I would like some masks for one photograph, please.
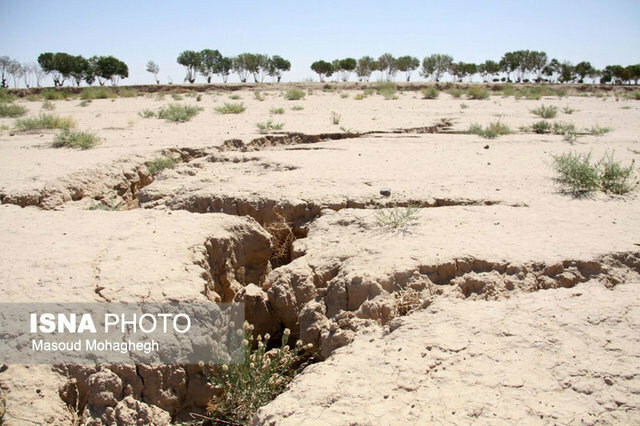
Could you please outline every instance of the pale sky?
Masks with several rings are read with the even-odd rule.
[[[247,52],[280,55],[292,62],[292,70],[284,75],[283,81],[300,81],[318,77],[308,68],[313,61],[368,55],[376,57],[388,51],[395,56],[412,55],[420,59],[433,53],[448,53],[457,60],[480,63],[487,59],[499,60],[504,52],[523,49],[546,51],[549,57],[576,63],[587,59],[598,69],[610,64],[626,65],[640,63],[640,0],[582,1],[545,0],[491,1],[362,1],[358,0],[288,1],[185,1],[141,0],[88,1],[0,0],[0,56],[8,56],[23,62],[33,62],[44,51],[61,52],[88,57],[95,55],[113,55],[128,64],[130,76],[120,84],[153,84],[153,76],[144,70],[146,62],[153,59],[160,67],[159,79],[165,84],[170,76],[174,83],[182,83],[184,71],[175,59],[182,50],[218,49],[225,57]],[[412,80],[420,80],[416,72]]]

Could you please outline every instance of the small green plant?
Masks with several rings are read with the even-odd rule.
[[[157,100],[155,101],[160,101],[164,100],[165,96],[165,93],[160,92],[158,94],[157,92],[155,99]]]
[[[263,95],[259,90],[255,90],[254,92],[254,96],[256,100],[261,101],[261,102],[265,100],[264,96]]]
[[[552,124],[548,121],[544,120],[542,120],[532,124],[531,129],[534,132],[538,134],[542,134],[551,133],[552,128]]]
[[[628,105],[624,106],[623,106],[619,109],[626,110],[632,109],[632,107]]]
[[[421,90],[423,97],[423,99],[437,99],[439,95],[439,90],[434,87],[427,87],[429,88],[424,88]]]
[[[83,100],[78,104],[78,106],[83,107],[87,107],[91,102],[91,100],[87,99]]]
[[[88,87],[83,89],[80,93],[80,98],[84,100],[102,99],[113,98],[118,97],[114,90],[106,87],[101,86],[99,87]]]
[[[64,90],[46,89],[42,91],[40,95],[41,95],[42,99],[47,100],[65,100],[73,95],[69,92]]]
[[[285,109],[283,108],[271,108],[270,110],[270,114],[276,115],[280,115],[285,113]]]
[[[12,102],[16,99],[15,96],[12,95],[8,93],[8,91],[4,88],[0,88],[0,103],[4,103],[5,102],[7,103]]]
[[[576,129],[574,124],[570,123],[566,123],[554,122],[552,128],[552,132],[555,134],[563,135],[567,133],[576,133]]]
[[[165,119],[169,121],[180,122],[185,122],[196,116],[203,108],[197,106],[193,106],[176,104],[170,104],[165,107],[160,108],[156,116],[160,119]]]
[[[66,147],[71,148],[78,148],[84,150],[91,148],[99,142],[99,138],[94,134],[88,132],[69,130],[71,129],[64,129],[56,136],[52,146],[56,148]]]
[[[0,125],[0,131],[5,131],[10,129],[10,127],[6,125],[2,124],[4,125]]]
[[[0,103],[0,117],[6,117],[15,118],[20,117],[26,114],[28,110],[24,106],[20,105],[13,104],[7,103]]]
[[[465,103],[461,103],[460,106],[461,109],[467,109],[468,107],[469,106]]]
[[[156,176],[158,174],[163,170],[173,168],[177,163],[178,165],[178,160],[172,157],[168,156],[159,156],[150,161],[146,162],[145,164],[147,168],[152,176]]]
[[[398,99],[397,92],[397,85],[392,82],[379,82],[375,84],[376,94],[383,96],[385,100],[394,100]]]
[[[196,97],[196,102],[201,102],[202,100],[202,94],[198,94]]]
[[[175,93],[171,93],[171,96],[173,100],[178,101],[182,100],[184,98],[179,94]]]
[[[343,99],[345,99],[349,97],[348,93],[344,92],[340,94],[340,97]]]
[[[289,346],[288,341],[291,334],[289,328],[283,331],[279,346],[269,351],[267,345],[271,338],[269,334],[253,336],[253,327],[245,322],[242,346],[242,357],[245,361],[241,363],[203,366],[203,371],[208,380],[221,390],[220,394],[210,401],[207,407],[208,412],[214,419],[220,420],[226,424],[248,424],[258,409],[272,401],[278,394],[282,393],[295,376],[313,361],[314,352],[312,344],[304,345],[299,339],[294,346]]]
[[[562,111],[564,111],[562,112],[569,115],[572,114],[578,110],[574,109],[573,109],[568,106],[565,106]]]
[[[225,102],[224,105],[219,107],[215,108],[215,111],[221,114],[238,114],[243,112],[246,110],[246,106],[242,103],[229,103]]]
[[[451,88],[446,91],[446,93],[455,98],[460,98],[464,92],[462,89],[455,88]]]
[[[117,88],[117,96],[125,98],[129,98],[136,97],[140,95],[142,95],[135,90],[130,88],[124,87],[121,87]]]
[[[467,90],[467,96],[469,99],[476,100],[484,100],[489,98],[490,94],[488,90],[480,87],[475,86],[471,87]]]
[[[125,206],[125,202],[122,200],[120,200],[116,197],[112,197],[109,201],[101,200],[97,203],[95,203],[88,209],[94,211],[96,210],[105,211],[117,211],[121,210],[121,208]]]
[[[306,93],[302,90],[298,88],[290,88],[292,89],[288,89],[284,96],[286,100],[300,100],[304,98]]]
[[[61,117],[51,114],[42,113],[36,118],[25,118],[16,120],[15,127],[20,130],[57,129],[67,129],[75,127],[75,121],[70,117]]]
[[[355,101],[356,100],[362,100],[368,97],[369,96],[364,93],[359,93],[354,96]]]
[[[55,103],[54,105],[51,101],[47,100],[48,101],[44,101],[41,108],[49,111],[55,110]]]
[[[554,163],[553,167],[558,176],[554,180],[568,192],[579,195],[599,190],[608,193],[623,195],[629,192],[637,186],[637,182],[632,182],[635,169],[635,160],[626,168],[613,159],[613,153],[606,152],[601,160],[595,163],[591,162],[591,153],[586,154],[570,152],[553,156]]]
[[[304,110],[304,107],[300,105],[295,105],[291,107],[291,110],[295,111],[299,111]]]
[[[229,99],[234,100],[239,100],[243,98],[238,94],[233,94],[229,96]]]
[[[273,120],[269,120],[263,123],[259,122],[260,123],[256,123],[256,127],[257,127],[260,133],[268,133],[271,131],[276,130],[280,130],[284,127],[284,123],[275,123],[271,121]]]
[[[600,127],[599,125],[595,125],[590,128],[585,129],[585,132],[590,135],[597,136],[602,136],[607,133],[611,132],[611,128],[605,127]]]
[[[143,118],[152,118],[156,117],[156,113],[153,111],[149,109],[145,109],[143,110],[138,112],[138,115]]]
[[[512,133],[511,129],[506,125],[502,123],[502,117],[496,121],[491,123],[484,128],[480,125],[476,123],[472,124],[469,128],[465,133],[478,135],[484,138],[493,139],[501,135],[504,135]]]
[[[402,231],[408,230],[408,228],[417,224],[420,214],[420,206],[416,205],[409,205],[403,208],[399,207],[387,208],[377,208],[375,213],[376,223],[379,227],[389,229],[387,230]]]
[[[339,125],[341,121],[341,115],[335,112],[332,112],[330,118],[331,123],[335,125]]]
[[[531,113],[545,119],[553,118],[557,115],[558,109],[557,107],[553,106],[545,106],[544,104],[532,110],[531,109]]]

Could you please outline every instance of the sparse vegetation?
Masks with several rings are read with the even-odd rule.
[[[80,98],[84,100],[102,99],[113,98],[118,97],[114,90],[106,87],[98,86],[100,87],[88,87],[83,89],[80,93]]]
[[[557,115],[558,109],[557,107],[550,105],[552,106],[545,106],[543,103],[542,105],[532,110],[531,109],[531,113],[545,119],[553,118]]]
[[[73,95],[69,92],[64,90],[46,89],[40,93],[41,98],[45,100],[65,100],[71,97]]]
[[[238,114],[243,112],[246,110],[246,106],[242,103],[229,103],[225,102],[223,106],[215,108],[215,111],[221,114]]]
[[[291,88],[293,89],[288,89],[286,93],[284,95],[285,99],[290,100],[300,100],[304,98],[306,93],[302,90],[298,88]]]
[[[585,129],[585,132],[590,135],[597,136],[602,136],[607,133],[611,132],[611,128],[605,127],[600,127],[599,125],[595,125],[590,128]]]
[[[56,136],[52,146],[56,148],[66,147],[71,148],[76,148],[84,150],[91,148],[97,144],[100,139],[95,134],[88,132],[71,130],[66,128],[56,135]]]
[[[271,120],[269,120],[263,123],[259,122],[260,123],[256,123],[256,127],[257,127],[260,133],[268,133],[271,131],[276,130],[280,130],[284,127],[284,123],[275,123]]]
[[[28,110],[24,106],[8,103],[0,103],[0,117],[4,117],[15,118],[20,117],[26,114]]]
[[[178,101],[183,100],[183,97],[179,94],[175,93],[171,93],[171,96],[173,100]]]
[[[51,103],[53,102],[46,100],[48,101],[44,101],[41,108],[45,110],[51,111],[55,110],[55,104]]]
[[[151,175],[155,176],[165,169],[169,169],[174,167],[178,162],[178,160],[172,157],[168,156],[160,157],[155,158],[151,161],[146,162],[145,164]]]
[[[402,231],[408,230],[408,228],[417,224],[420,214],[420,206],[416,205],[409,205],[403,208],[399,207],[387,208],[377,208],[375,213],[376,223],[379,227],[389,229],[387,230]]]
[[[288,329],[284,330],[279,346],[269,351],[267,344],[271,338],[269,334],[253,336],[253,326],[245,323],[241,349],[244,362],[240,363],[217,365],[209,365],[204,367],[204,372],[209,381],[222,390],[220,394],[210,401],[207,408],[209,415],[228,424],[248,424],[259,408],[267,404],[283,391],[295,376],[313,360],[313,348],[311,344],[304,346],[300,340],[291,346],[287,343],[291,333]]]
[[[265,100],[264,96],[259,90],[255,90],[254,92],[254,96],[256,100],[261,101],[261,102]]]
[[[437,99],[439,95],[439,90],[434,87],[430,87],[426,88],[423,88],[422,91],[423,99]]]
[[[170,121],[179,122],[185,122],[196,116],[203,108],[197,106],[193,106],[176,104],[170,104],[158,110],[157,117],[160,119],[165,119]]]
[[[578,110],[573,109],[568,106],[565,106],[562,111],[564,111],[562,112],[569,115],[572,114]]]
[[[143,110],[138,112],[138,115],[143,118],[152,118],[156,117],[156,113],[153,111],[149,109],[145,109]]]
[[[304,110],[304,107],[300,105],[295,105],[291,107],[291,110],[295,111],[299,111]]]
[[[501,118],[496,121],[483,128],[482,126],[476,123],[472,124],[469,128],[465,133],[478,135],[484,138],[493,139],[501,135],[504,135],[512,133],[511,129],[506,125],[502,123]]]
[[[377,94],[383,96],[385,100],[394,100],[398,99],[397,92],[397,85],[392,82],[380,82],[376,83],[375,87]]]
[[[469,106],[465,103],[461,103],[460,106],[461,109],[467,109],[468,107]]]
[[[446,91],[446,93],[455,98],[460,98],[461,96],[464,92],[463,90],[455,88],[451,88]]]
[[[330,116],[330,120],[333,125],[339,125],[341,121],[341,115],[335,112],[332,112]]]
[[[239,100],[243,98],[238,94],[233,94],[229,96],[229,99],[234,100]]]
[[[344,92],[340,94],[340,97],[343,99],[349,98],[347,97],[349,96],[348,93]]]
[[[553,167],[558,176],[554,180],[562,186],[565,191],[578,195],[584,194],[598,190],[608,193],[623,195],[631,191],[637,186],[638,182],[633,182],[635,170],[635,159],[626,167],[622,166],[619,162],[614,160],[613,153],[606,152],[598,162],[592,164],[591,153],[586,154],[570,152],[553,156],[554,162]]]
[[[271,108],[270,110],[270,114],[276,115],[280,115],[285,113],[285,109],[283,108]]]
[[[466,94],[469,99],[476,100],[483,100],[488,99],[490,94],[488,90],[480,87],[474,86],[468,89]]]
[[[19,119],[15,121],[15,127],[20,130],[29,130],[52,129],[67,129],[75,127],[75,121],[70,117],[61,117],[51,114],[41,113],[38,117]]]
[[[544,120],[542,120],[532,124],[531,129],[534,133],[541,134],[550,133],[552,128],[552,124],[548,121]]]

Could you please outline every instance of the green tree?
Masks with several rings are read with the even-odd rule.
[[[484,81],[491,81],[494,77],[496,75],[500,72],[500,67],[498,63],[492,60],[487,60],[478,66],[477,70],[481,75]]]
[[[580,77],[579,82],[579,83],[583,83],[585,78],[588,76],[590,77],[594,75],[595,70],[591,63],[587,61],[583,61],[575,65],[575,73]]]
[[[391,53],[385,53],[379,57],[377,61],[378,63],[378,71],[386,75],[385,79],[388,81],[392,80],[398,70],[396,60]]]
[[[528,70],[534,73],[536,81],[540,81],[544,70],[548,63],[548,58],[546,52],[542,51],[531,51],[529,57],[528,56],[527,67]]]
[[[207,83],[211,83],[212,76],[218,73],[219,63],[222,57],[222,56],[218,50],[205,49],[199,52],[200,62],[199,60],[198,72],[206,79]]]
[[[94,61],[95,69],[93,70],[101,86],[105,84],[106,80],[110,80],[113,85],[117,85],[120,78],[128,78],[128,68],[125,63],[112,56],[98,56]]]
[[[1,85],[0,87],[4,88],[8,87],[7,78],[8,74],[8,70],[12,62],[11,58],[7,56],[1,56],[0,59],[0,73]]]
[[[190,50],[182,51],[177,58],[177,63],[184,66],[186,70],[186,75],[183,81],[187,81],[192,84],[196,81],[197,72],[201,66],[201,60],[199,52],[197,52]]]
[[[241,82],[245,83],[249,75],[248,64],[251,60],[251,54],[243,53],[233,58],[232,63],[232,67],[233,71],[237,74]]]
[[[630,80],[634,80],[634,84],[638,86],[638,82],[640,79],[640,64],[636,64],[634,65],[630,65],[626,67],[628,71]]]
[[[319,60],[312,63],[310,67],[312,71],[316,72],[319,76],[320,81],[323,82],[325,77],[330,77],[334,70],[332,64],[323,60]]]
[[[80,86],[81,82],[85,77],[88,71],[89,63],[84,57],[80,56],[74,56],[73,59],[72,68],[70,74],[76,84],[76,86]]]
[[[156,82],[156,84],[159,84],[158,74],[159,72],[159,66],[153,61],[151,60],[147,62],[146,69],[147,72],[152,73]]]
[[[359,81],[368,81],[372,72],[372,65],[375,61],[369,56],[364,56],[357,60],[355,71]]]
[[[339,67],[342,81],[348,81],[351,73],[355,70],[357,65],[357,61],[353,58],[346,58],[339,61]]]
[[[74,57],[66,53],[60,52],[55,53],[47,52],[38,56],[38,62],[44,72],[52,75],[55,87],[63,86],[65,80],[69,78],[73,70],[74,62]]]
[[[228,78],[233,68],[233,59],[228,57],[222,57],[219,64],[219,68],[218,72],[220,75],[224,83],[227,83]]]
[[[571,82],[576,79],[576,71],[574,66],[569,61],[565,61],[560,65],[559,76],[559,81],[563,83]]]
[[[542,72],[542,74],[548,77],[551,81],[555,82],[557,81],[561,66],[560,62],[556,59],[554,57],[545,67]]]
[[[407,83],[409,80],[410,82],[411,75],[413,71],[417,69],[420,65],[420,61],[416,57],[408,56],[402,56],[397,59],[396,63],[399,71],[405,73]]]
[[[453,62],[453,58],[451,56],[444,54],[433,54],[423,59],[421,71],[421,75],[426,78],[430,78],[437,82],[441,79],[443,75],[449,71],[450,67]]]
[[[284,72],[290,71],[291,66],[291,62],[277,55],[272,56],[274,57],[269,58],[268,69],[268,75],[272,77],[272,78],[276,78],[278,83],[281,81],[282,76]]]

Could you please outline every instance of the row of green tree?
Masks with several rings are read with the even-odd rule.
[[[337,59],[330,62],[322,60],[313,62],[310,67],[319,77],[321,82],[332,75],[343,81],[348,81],[353,72],[360,81],[368,81],[374,72],[379,72],[378,80],[392,80],[399,72],[404,73],[406,81],[410,81],[412,74],[417,70],[422,77],[438,82],[446,74],[451,75],[456,82],[479,75],[484,81],[549,82],[576,82],[583,83],[587,77],[595,81],[599,78],[599,83],[609,83],[624,84],[633,81],[637,84],[640,79],[640,64],[626,66],[610,65],[601,70],[596,69],[586,60],[575,65],[567,61],[561,62],[556,59],[549,60],[545,52],[525,50],[519,50],[505,53],[500,61],[487,60],[481,64],[457,62],[448,54],[434,54],[424,58],[421,63],[418,58],[411,56],[403,56],[396,58],[391,53],[386,53],[375,59],[369,56],[365,56],[357,60],[353,58]]]
[[[115,86],[120,79],[128,77],[128,67],[124,62],[112,56],[94,56],[87,59],[81,56],[75,56],[62,52],[53,53],[51,52],[46,52],[39,55],[37,60],[43,72],[51,75],[55,87],[60,87],[64,85],[65,81],[72,80],[78,87],[84,80],[87,84],[92,85],[97,80],[100,85],[104,85],[108,80]]]
[[[199,52],[188,50],[181,52],[177,58],[177,62],[185,67],[186,71],[185,82],[194,83],[198,74],[202,75],[209,84],[214,75],[220,75],[225,84],[231,72],[236,73],[241,82],[246,82],[250,74],[256,82],[263,82],[266,74],[278,82],[281,80],[283,73],[290,70],[291,66],[289,61],[277,55],[271,56],[264,54],[243,53],[233,57],[225,57],[217,50],[205,49]],[[147,71],[152,72],[158,83],[157,74],[159,67],[151,61],[147,65]]]

